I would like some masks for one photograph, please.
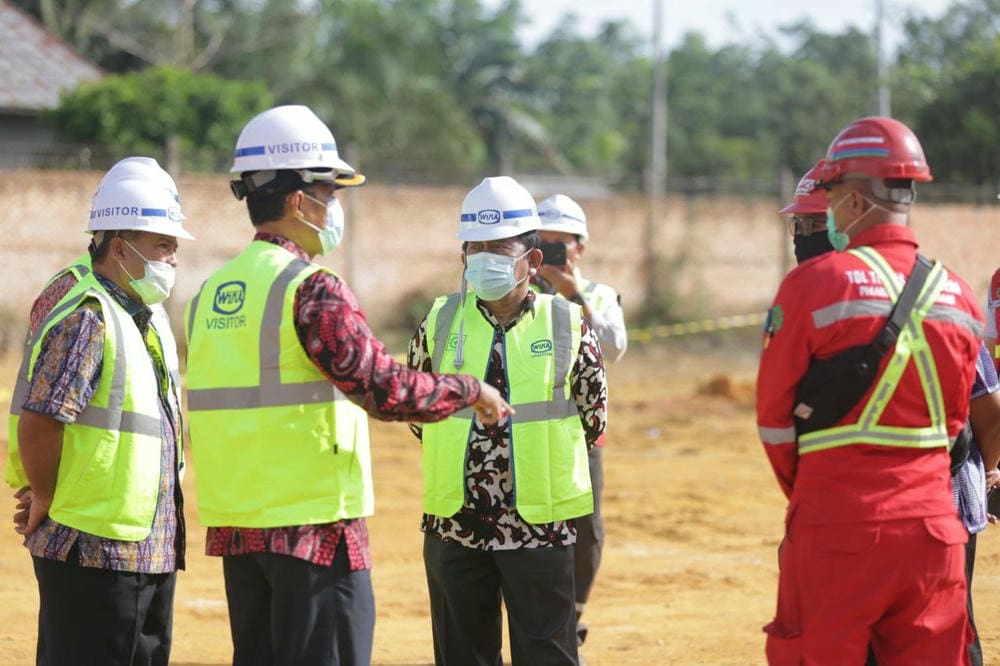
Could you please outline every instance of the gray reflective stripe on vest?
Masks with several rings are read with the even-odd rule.
[[[88,297],[95,297],[102,302],[105,311],[109,313],[105,320],[105,326],[112,325],[115,331],[115,364],[112,370],[112,382],[109,390],[107,407],[99,407],[89,403],[73,423],[110,431],[124,432],[153,437],[161,437],[160,418],[124,410],[126,383],[126,367],[124,333],[119,320],[113,313],[114,304],[107,295],[96,291],[84,293],[50,312],[27,352],[27,356],[30,360],[30,353],[51,319],[69,308],[74,308]],[[27,390],[28,384],[25,371],[21,397],[12,403],[12,413],[20,414],[23,397]],[[21,374],[17,384],[21,384]]]
[[[39,326],[35,334],[26,336],[23,358],[18,373],[11,401],[11,415],[19,415],[29,387],[28,373],[33,350],[46,328],[52,320],[68,310],[74,309],[86,298],[87,294],[82,294],[77,297],[53,308]]]
[[[563,390],[567,382],[573,357],[570,308],[571,304],[567,299],[553,298],[552,303],[553,308],[552,317],[553,331],[554,377],[553,398],[548,401],[514,404],[512,406],[516,413],[514,417],[518,423],[536,422],[567,418],[579,412],[574,400],[563,397]],[[436,371],[440,367],[444,346],[447,341],[452,322],[457,313],[457,309],[460,298],[457,294],[452,294],[439,310],[434,333],[434,342],[435,348],[432,360],[432,368]],[[452,418],[472,419],[476,411],[471,408],[466,408],[452,414]]]
[[[552,401],[554,403],[562,399],[563,389],[567,381],[573,355],[572,344],[572,335],[570,329],[571,316],[570,312],[571,302],[565,299],[557,298],[552,300],[552,316],[554,336],[553,344],[554,348],[554,383]]]
[[[88,405],[78,417],[76,423],[110,431],[126,432],[158,438],[162,436],[160,418],[124,410],[126,387],[126,360],[124,334],[119,318],[113,314],[109,314],[105,319],[111,319],[115,332],[115,346],[116,352],[111,385],[108,397],[108,406],[104,408]],[[112,313],[115,305],[109,296],[99,292],[94,292],[103,305],[106,312]]]
[[[822,328],[842,320],[864,316],[888,316],[892,307],[892,302],[880,299],[866,299],[858,300],[841,301],[814,311],[812,315],[815,328]]]
[[[438,313],[433,333],[434,351],[432,358],[432,371],[440,372],[442,358],[448,341],[448,336],[453,320],[457,313],[461,298],[461,294],[453,294],[448,296]],[[425,331],[425,335],[430,332]]]
[[[774,445],[793,443],[796,441],[796,432],[794,427],[780,428],[775,428],[758,426],[758,433],[760,438],[764,443]]]
[[[311,263],[295,258],[278,276],[272,284],[267,296],[259,337],[258,359],[260,375],[258,386],[188,390],[188,409],[196,411],[238,409],[245,409],[327,403],[336,400],[346,400],[346,396],[327,380],[282,384],[280,374],[280,335],[285,295],[289,284],[303,271],[310,267]],[[188,329],[193,332],[194,314],[197,308],[198,293],[190,306]]]
[[[188,319],[186,323],[187,327],[187,342],[188,348],[190,348],[193,332],[195,317],[202,290],[200,289],[194,296],[189,304]],[[203,282],[202,289],[204,288],[204,284]]]
[[[72,267],[79,271],[81,277],[85,277],[90,274],[91,270],[90,267],[85,264],[77,264]]]
[[[859,300],[843,301],[817,310],[812,313],[814,325],[818,328],[828,326],[840,321],[856,317],[871,316],[888,317],[892,306],[890,301],[870,299]],[[984,329],[983,325],[971,315],[961,309],[946,305],[936,304],[931,307],[924,320],[933,320],[958,325],[974,333],[977,337],[981,337]]]

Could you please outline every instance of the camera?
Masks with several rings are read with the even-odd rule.
[[[567,257],[565,244],[558,242],[542,242],[540,248],[543,254],[543,264],[562,266],[566,264]]]

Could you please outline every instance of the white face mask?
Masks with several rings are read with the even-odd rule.
[[[303,196],[319,205],[325,205],[326,211],[326,219],[325,228],[320,229],[301,216],[297,219],[318,232],[321,245],[321,255],[327,254],[339,246],[343,237],[345,225],[345,215],[339,199],[334,199],[326,204],[303,191]]]
[[[122,240],[145,261],[144,276],[139,279],[134,278],[128,270],[119,262],[120,266],[131,279],[130,285],[145,305],[153,305],[161,302],[168,297],[175,282],[175,268],[167,262],[149,260],[143,255],[128,241],[123,238]]]
[[[465,277],[478,297],[485,301],[497,301],[508,294],[527,277],[517,280],[515,276],[515,263],[528,254],[528,251],[517,257],[485,252],[466,255]]]

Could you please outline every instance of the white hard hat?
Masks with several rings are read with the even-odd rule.
[[[179,202],[178,189],[174,180],[167,171],[161,168],[154,158],[142,156],[130,156],[119,161],[110,168],[102,178],[101,184],[128,178],[145,178],[158,180],[172,192]]]
[[[131,230],[162,234],[190,240],[195,239],[182,227],[183,215],[175,192],[170,189],[162,179],[137,174],[130,176],[102,181],[93,198],[88,227],[88,232]]]
[[[362,185],[366,178],[340,158],[335,140],[330,130],[308,107],[301,105],[286,105],[272,108],[257,115],[246,124],[237,141],[231,173],[262,172],[251,179],[241,179],[246,186],[243,195],[273,180],[278,170],[296,171],[304,182],[332,182],[341,187]],[[240,194],[234,187],[234,192],[240,198]]]
[[[465,198],[461,207],[459,239],[465,241],[481,241],[503,239],[539,229],[541,225],[534,200],[528,191],[512,178],[505,176],[485,178],[482,183],[471,190]]]
[[[582,208],[571,198],[562,194],[557,194],[547,198],[538,204],[538,213],[541,220],[541,230],[562,232],[580,236],[584,240],[588,240],[588,235],[586,223],[586,216]]]

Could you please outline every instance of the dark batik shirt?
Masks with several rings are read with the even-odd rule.
[[[470,376],[417,373],[395,360],[369,328],[365,315],[345,281],[326,271],[318,271],[302,282],[296,293],[294,308],[296,330],[303,348],[319,370],[351,400],[379,419],[431,422],[441,420],[479,399],[479,382]],[[263,552],[297,557],[315,564],[330,565],[340,541],[345,539],[351,571],[371,568],[371,559],[366,521],[360,518],[317,525],[258,528],[213,527],[208,529],[206,551],[207,555],[224,556]],[[273,234],[257,233],[254,240],[275,243],[307,262],[309,255],[292,241]]]
[[[458,513],[449,518],[423,514],[422,531],[437,538],[481,550],[505,550],[570,545],[576,542],[575,522],[571,520],[540,524],[527,523],[518,513],[513,504],[514,481],[511,473],[510,420],[491,426],[482,425],[477,416],[472,422],[465,473],[465,503]],[[605,430],[607,392],[604,365],[597,336],[588,322],[583,319],[580,349],[571,372],[572,396],[576,402],[588,447],[593,445]],[[485,381],[493,386],[508,400],[509,394],[503,349],[503,337],[522,317],[534,317],[534,293],[529,291],[519,318],[502,327],[480,300],[476,300],[479,311],[495,329],[491,357],[487,367]],[[427,370],[431,368],[425,319],[410,342],[408,357],[410,367]],[[411,429],[420,437],[421,426],[411,424]]]

